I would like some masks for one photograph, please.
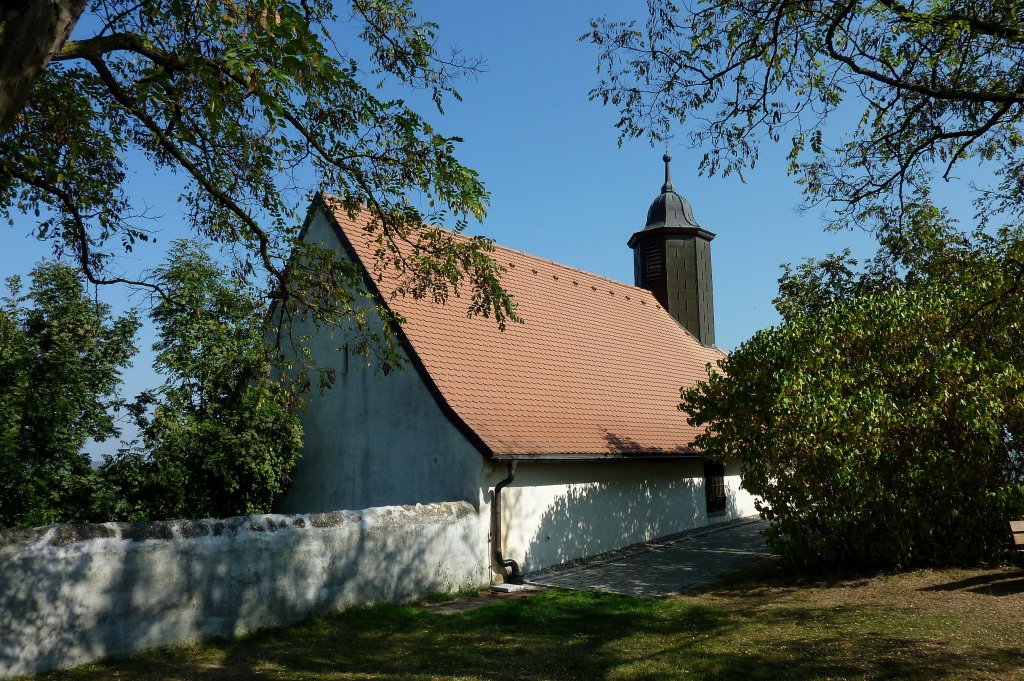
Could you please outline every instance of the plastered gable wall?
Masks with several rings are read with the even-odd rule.
[[[502,492],[502,533],[506,556],[516,560],[524,571],[532,571],[674,533],[756,514],[752,497],[740,486],[738,465],[729,465],[726,470],[727,508],[725,515],[707,517],[702,460],[656,461],[613,461],[550,463],[519,463],[514,483]],[[505,466],[483,471],[481,492],[483,499],[490,499],[487,490],[507,475]]]
[[[411,363],[406,362],[403,369],[385,375],[364,364],[363,359],[350,356],[347,360],[337,349],[344,341],[322,331],[309,340],[316,362],[336,368],[336,384],[321,395],[314,395],[302,418],[305,435],[303,455],[293,477],[293,486],[280,503],[281,513],[321,512],[377,506],[464,500],[479,505],[479,474],[483,457],[445,415]],[[306,241],[334,250],[343,258],[343,249],[327,217],[318,209],[307,228]],[[313,327],[294,329],[298,334],[313,334]]]

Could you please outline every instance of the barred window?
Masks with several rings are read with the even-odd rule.
[[[706,507],[708,516],[724,514],[726,510],[726,491],[724,478],[725,474],[725,466],[720,463],[705,461],[704,466],[704,481],[706,497]]]

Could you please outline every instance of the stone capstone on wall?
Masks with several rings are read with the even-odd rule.
[[[410,600],[431,592],[446,592],[487,583],[475,511],[466,501],[301,515],[268,515],[211,520],[63,525],[0,532],[0,679],[209,637],[230,636],[360,604]]]

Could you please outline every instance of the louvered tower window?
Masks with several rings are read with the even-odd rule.
[[[643,275],[645,284],[661,280],[664,276],[665,267],[664,248],[659,244],[655,244],[646,246],[644,256],[644,270]]]

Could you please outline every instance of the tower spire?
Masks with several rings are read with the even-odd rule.
[[[670,170],[670,163],[672,159],[671,155],[666,151],[663,156],[663,160],[665,164],[665,182],[661,190],[663,193],[676,191],[671,181]]]
[[[660,195],[651,203],[644,228],[633,234],[628,243],[634,252],[635,280],[637,286],[651,291],[662,307],[703,345],[713,346],[715,341],[710,242],[716,235],[697,224],[688,201],[677,193],[672,183],[670,169],[671,156],[666,149],[663,159],[665,167],[665,180]]]

